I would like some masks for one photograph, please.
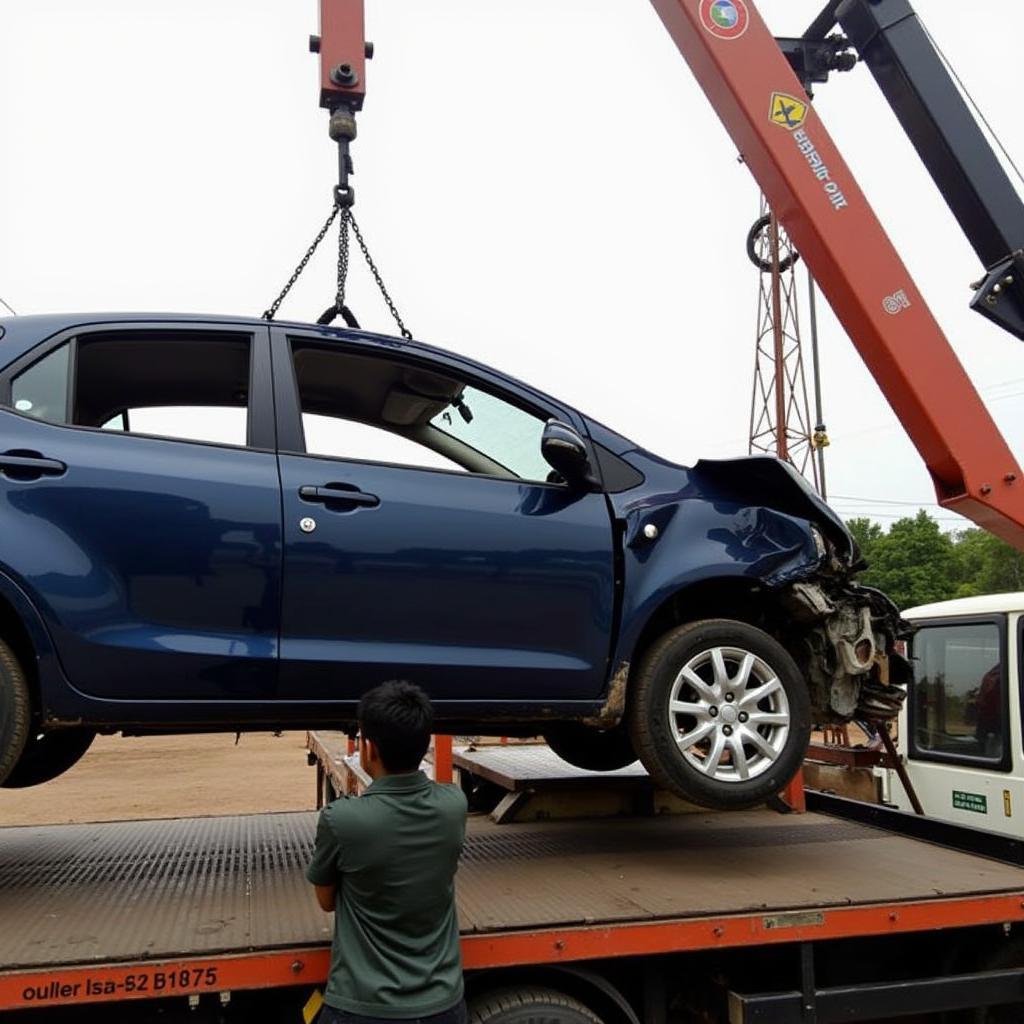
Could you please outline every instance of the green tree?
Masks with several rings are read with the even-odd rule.
[[[959,586],[953,539],[922,509],[916,516],[899,519],[886,533],[857,525],[866,540],[865,555],[869,562],[869,569],[860,576],[862,583],[880,588],[902,609],[955,597]]]
[[[875,544],[885,534],[882,526],[866,517],[859,517],[847,521],[847,526],[854,538],[862,557],[870,563]]]
[[[954,535],[954,551],[959,585],[958,596],[1007,592],[1024,590],[1024,554],[983,529],[971,528]]]

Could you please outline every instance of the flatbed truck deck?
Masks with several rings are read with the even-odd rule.
[[[678,955],[745,951],[752,961],[774,946],[805,950],[841,942],[944,934],[1000,936],[1024,922],[1024,868],[823,814],[783,815],[765,809],[743,812],[495,824],[485,815],[472,816],[456,889],[468,977],[585,967],[588,962],[648,964]],[[332,920],[318,909],[302,874],[313,845],[315,813],[299,813],[3,828],[0,837],[0,1010],[171,997],[200,997],[288,987],[312,989],[326,978]],[[730,1021],[880,1019],[862,1016],[766,1016],[734,990]],[[631,1022],[664,1018],[640,1009]]]

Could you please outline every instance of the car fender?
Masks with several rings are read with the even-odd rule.
[[[613,659],[615,669],[636,659],[636,646],[650,620],[669,599],[696,586],[713,582],[735,582],[749,591],[760,587],[770,592],[799,579],[813,575],[821,561],[807,522],[771,508],[672,495],[662,500],[646,501],[624,511],[622,532],[624,589],[621,625]]]

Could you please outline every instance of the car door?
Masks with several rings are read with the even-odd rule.
[[[7,369],[0,380],[0,499],[6,509],[0,568],[26,590],[45,618],[67,678],[81,693],[113,700],[248,700],[275,696],[280,587],[280,496],[274,442],[267,328],[198,325],[111,324],[90,326],[49,340]]]
[[[433,698],[510,709],[509,702],[570,701],[598,697],[604,685],[613,617],[612,529],[605,495],[551,482],[539,451],[544,419],[561,411],[542,407],[486,381],[473,380],[437,356],[398,354],[392,347],[280,333],[274,334],[275,392],[279,423],[285,549],[282,618],[282,694],[302,699],[351,700],[375,682],[400,677],[422,684]]]

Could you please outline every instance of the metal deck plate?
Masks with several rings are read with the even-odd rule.
[[[1018,891],[1024,888],[1024,871],[816,814],[782,817],[764,810],[720,815],[703,813],[661,819],[584,821],[495,826],[486,819],[472,821],[458,881],[459,916],[464,932],[513,931],[560,925],[631,923],[754,912],[758,913]],[[329,942],[332,921],[317,908],[302,872],[312,847],[316,814],[308,813],[0,829],[0,968],[39,967],[302,946]]]
[[[639,762],[619,770],[607,772],[588,771],[569,764],[560,758],[547,745],[501,745],[454,748],[453,764],[511,791],[533,788],[545,783],[558,787],[617,783],[648,784],[648,775]]]

